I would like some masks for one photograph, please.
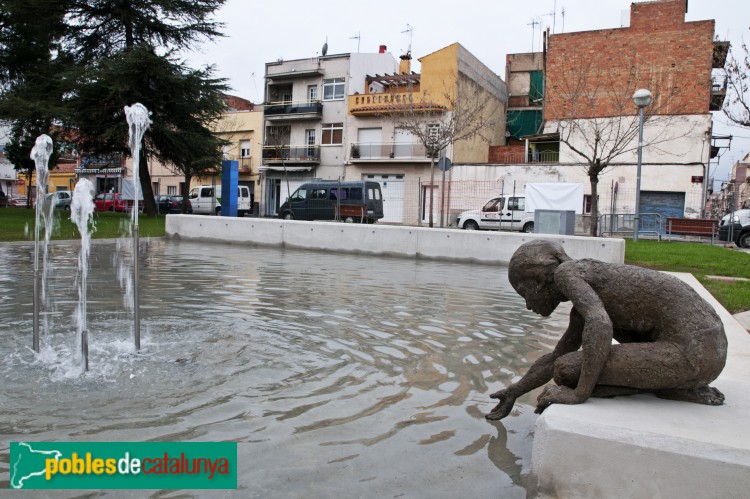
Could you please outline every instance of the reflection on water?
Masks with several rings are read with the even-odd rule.
[[[276,497],[311,496],[524,496],[524,476],[528,473],[533,422],[533,395],[523,398],[511,417],[501,423],[487,423],[482,416],[494,406],[488,395],[526,371],[530,363],[552,348],[567,320],[562,309],[546,320],[532,314],[507,283],[507,269],[498,267],[158,240],[149,242],[142,254],[140,291],[143,354],[133,356],[130,313],[124,304],[114,263],[115,243],[93,244],[90,261],[88,318],[91,373],[78,376],[73,322],[76,245],[61,242],[51,247],[47,318],[53,333],[43,338],[43,354],[36,360],[30,349],[32,326],[31,246],[0,245],[0,268],[14,270],[0,275],[0,381],[4,386],[0,408],[0,480],[8,487],[8,441],[93,440],[238,441],[240,467],[238,496]]]

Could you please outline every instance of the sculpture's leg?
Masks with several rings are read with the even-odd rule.
[[[708,386],[690,389],[672,389],[658,390],[654,392],[657,397],[670,400],[685,401],[708,405],[722,405],[725,398],[723,394],[718,389]]]
[[[591,396],[599,398],[611,398],[619,396],[633,395],[641,393],[646,393],[647,391],[642,389],[627,387],[623,387],[607,385],[597,385],[594,390]]]

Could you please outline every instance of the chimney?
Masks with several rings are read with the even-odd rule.
[[[399,74],[410,74],[411,70],[410,62],[412,58],[410,53],[408,52],[405,54],[400,56],[401,61],[399,65]]]
[[[380,45],[379,48],[379,53],[384,54],[382,53],[386,53],[387,49],[387,46],[385,45]]]

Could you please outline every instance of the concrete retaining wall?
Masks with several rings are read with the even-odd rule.
[[[538,238],[554,239],[560,241],[572,258],[593,258],[607,262],[620,263],[624,261],[625,240],[571,236],[543,235],[505,232],[473,231],[379,225],[368,225],[327,222],[307,222],[252,218],[238,218],[192,215],[168,215],[166,222],[166,237],[241,244],[269,245],[320,250],[473,262],[507,264],[517,248],[525,242]]]

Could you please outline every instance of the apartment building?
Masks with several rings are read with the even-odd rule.
[[[591,149],[614,150],[614,141],[620,141],[617,152],[606,158],[610,165],[598,178],[598,204],[600,213],[634,213],[636,193],[638,109],[631,99],[636,89],[647,88],[653,95],[653,103],[646,109],[639,212],[680,217],[699,217],[704,203],[705,168],[718,151],[712,145],[712,111],[720,111],[726,91],[726,82],[722,72],[729,43],[716,40],[713,20],[686,22],[687,0],[657,0],[631,4],[629,25],[620,28],[547,35],[545,51],[538,54],[516,54],[508,56],[508,78],[510,85],[509,126],[509,147],[493,149],[493,160],[507,165],[502,172],[507,183],[513,181],[521,190],[526,182],[579,182],[584,184],[585,194],[582,211],[590,210],[592,198],[586,160],[597,157]],[[532,83],[539,80],[540,70],[543,77],[542,89]],[[538,127],[541,112],[543,125]]]
[[[265,102],[264,108],[265,134],[260,168],[261,196],[261,215],[276,216],[280,204],[302,183],[317,178],[328,180],[345,179],[348,153],[349,118],[346,95],[364,92],[365,77],[369,73],[393,73],[399,68],[395,59],[383,46],[378,53],[336,54],[304,59],[270,62],[266,64],[265,79]]]
[[[504,116],[507,97],[504,81],[458,43],[419,58],[421,72],[412,71],[410,54],[401,55],[399,63],[382,45],[376,54],[342,54],[290,61],[278,61],[266,65],[265,142],[261,170],[264,188],[262,213],[274,216],[281,202],[302,183],[313,178],[351,180],[375,180],[381,184],[386,215],[383,222],[415,224],[425,217],[425,198],[437,195],[438,188],[430,183],[430,159],[425,146],[401,121],[405,108],[420,113],[422,106],[440,110],[438,116],[426,112],[423,117],[436,127],[451,118],[458,102],[481,99],[484,111],[497,113],[496,126],[483,134],[488,140],[476,136],[457,140],[442,153],[454,161],[487,162],[489,144],[498,145],[504,142]]]
[[[505,114],[508,97],[505,82],[458,42],[419,58],[420,72],[411,71],[411,54],[402,55],[398,74],[367,74],[364,83],[364,91],[349,95],[350,139],[348,178],[380,181],[384,199],[385,222],[415,225],[428,222],[431,206],[434,220],[438,220],[438,212],[443,204],[437,199],[446,196],[444,183],[434,180],[434,167],[425,143],[414,132],[414,123],[422,120],[426,127],[454,127],[455,139],[440,154],[453,162],[488,163],[489,146],[504,144]],[[484,127],[480,134],[467,137],[462,135],[461,126],[468,128],[474,125]]]

